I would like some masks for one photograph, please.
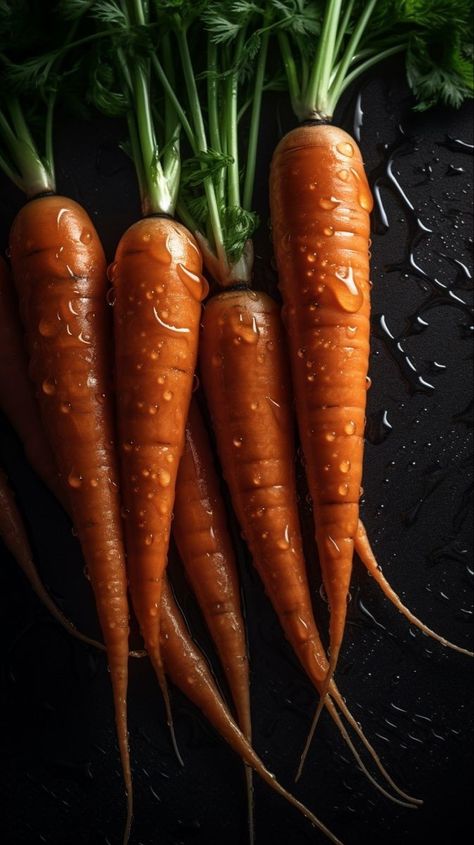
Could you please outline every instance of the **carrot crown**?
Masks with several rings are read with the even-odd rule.
[[[472,13],[470,0],[375,0],[329,0],[325,3],[314,0],[279,0],[274,4],[277,32],[293,109],[299,120],[314,119],[330,122],[341,95],[359,77],[376,64],[399,53],[404,53],[408,82],[417,100],[417,110],[424,110],[438,102],[457,107],[474,93],[473,70],[470,54],[472,50]]]

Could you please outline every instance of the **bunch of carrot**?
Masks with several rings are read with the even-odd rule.
[[[237,566],[211,444],[197,402],[191,399],[197,367],[232,505],[256,568],[288,640],[320,698],[305,754],[322,708],[326,708],[357,763],[382,794],[407,807],[420,803],[394,784],[333,681],[343,640],[354,551],[391,601],[415,625],[444,644],[473,656],[429,629],[406,608],[379,570],[359,515],[369,347],[369,237],[372,200],[357,143],[331,122],[338,99],[349,83],[376,62],[401,51],[409,53],[412,86],[421,99],[422,82],[415,78],[414,41],[439,32],[440,22],[403,15],[397,3],[399,31],[390,33],[373,0],[361,10],[353,2],[263,4],[204,3],[201,7],[138,2],[76,2],[63,2],[63,42],[21,65],[3,54],[4,78],[27,81],[43,72],[44,150],[34,139],[21,98],[5,94],[0,102],[0,165],[27,197],[11,228],[9,252],[19,312],[6,268],[0,264],[0,405],[23,441],[28,460],[71,515],[91,581],[110,670],[127,807],[123,841],[128,843],[132,820],[132,777],[127,727],[129,616],[133,607],[146,651],[159,681],[177,757],[167,676],[196,704],[246,764],[250,841],[254,839],[252,768],[336,844],[338,838],[271,775],[253,750],[247,650]],[[57,88],[48,81],[86,44],[91,44],[92,102],[106,113],[125,117],[144,215],[123,234],[108,271],[99,237],[89,216],[74,200],[56,195],[51,124]],[[273,84],[267,61],[270,32],[277,34],[292,103],[301,124],[279,143],[272,162],[270,191],[273,237],[284,311],[268,294],[253,290],[253,192],[263,92]],[[185,571],[217,649],[236,714],[235,722],[175,603],[166,572],[171,527]],[[321,573],[330,608],[329,655],[324,648],[314,616],[306,570],[297,499],[293,396],[314,518]],[[43,589],[19,514],[2,476],[0,490],[4,511],[0,532],[39,596],[62,625],[91,645],[105,647],[76,630]],[[387,784],[381,787],[367,768],[344,724],[345,719]],[[244,168],[240,163],[239,121],[250,110]],[[203,275],[203,263],[214,282],[211,299],[201,311],[210,286]],[[206,38],[207,70],[203,74],[199,36]],[[8,390],[13,368],[17,375],[17,392]]]

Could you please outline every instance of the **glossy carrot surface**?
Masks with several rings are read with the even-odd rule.
[[[149,656],[159,677],[163,681],[159,641],[160,601],[162,581],[166,565],[177,474],[184,443],[185,426],[191,395],[196,361],[201,302],[207,291],[207,285],[201,274],[202,265],[201,256],[193,238],[183,226],[165,217],[151,216],[132,225],[121,238],[109,275],[113,286],[115,354],[118,428],[128,572],[133,604]]]
[[[358,522],[362,472],[370,325],[369,236],[372,200],[360,152],[352,138],[342,130],[328,125],[300,126],[288,134],[277,147],[272,161],[270,189],[273,236],[288,339],[300,437],[304,454],[308,485],[313,502],[317,543],[323,580],[330,607],[331,674],[336,664],[344,633],[347,601]]]
[[[185,448],[179,466],[174,509],[173,535],[188,579],[199,604],[216,647],[223,667],[238,717],[239,726],[247,739],[251,742],[251,718],[249,688],[249,673],[244,622],[241,605],[238,572],[213,452],[197,402],[192,400],[186,428]]]
[[[127,695],[129,614],[117,471],[114,447],[114,432],[109,380],[109,335],[106,306],[106,270],[103,250],[91,220],[79,205],[64,197],[48,196],[29,201],[17,215],[10,233],[11,262],[28,346],[30,374],[35,386],[43,423],[62,481],[67,487],[67,496],[94,592],[108,657],[114,694],[117,731],[128,800],[128,817],[124,840],[128,839],[131,817],[131,777],[128,744],[126,699]]]

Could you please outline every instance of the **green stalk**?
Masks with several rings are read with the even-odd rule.
[[[256,157],[260,123],[263,87],[268,49],[269,37],[269,32],[265,31],[262,38],[256,75],[248,141],[248,148],[243,191],[243,198],[242,207],[249,211],[251,210],[256,166]]]
[[[208,111],[210,143],[212,148],[216,151],[222,153],[222,145],[219,116],[218,82],[217,73],[217,47],[212,41],[210,35],[208,35],[208,47],[207,54],[208,66],[207,89]],[[223,167],[218,174],[217,183],[217,191],[219,204],[222,205],[224,201],[225,171]]]
[[[180,144],[180,125],[173,102],[167,97],[165,99],[165,141],[166,145],[163,163],[164,174],[172,197],[173,207],[175,207],[179,189],[181,169]],[[169,34],[163,36],[163,55],[166,74],[171,83],[174,85],[174,73]]]
[[[174,108],[194,154],[198,151],[197,150],[194,134],[190,123],[163,68],[157,56],[154,52],[151,58],[152,64],[159,81],[162,86],[166,96],[173,104]]]
[[[328,92],[332,69],[335,57],[335,48],[342,3],[342,0],[328,0],[324,17],[322,30],[317,49],[315,61],[313,65],[308,85],[304,96],[305,116],[310,117],[324,118],[328,117]]]
[[[345,35],[352,11],[354,4],[355,0],[349,0],[341,23],[339,27],[334,48],[334,56],[336,59],[339,54],[340,48]]]
[[[12,160],[19,173],[21,186],[29,199],[41,193],[55,190],[54,172],[48,168],[41,159],[38,153],[33,139],[26,123],[19,101],[15,98],[8,98],[6,102],[12,125],[8,122],[4,115],[0,113],[0,130],[5,142],[9,149]],[[20,183],[17,177],[15,184]]]
[[[341,94],[341,87],[364,32],[377,1],[378,0],[369,0],[353,32],[342,57],[339,68],[333,83],[330,87],[328,99],[328,108],[329,116],[332,116],[336,104]]]
[[[300,117],[301,101],[301,93],[296,66],[292,52],[290,42],[286,33],[282,32],[278,32],[278,39],[286,74],[292,108],[296,115]]]
[[[231,66],[233,69],[228,78],[226,86],[226,125],[228,144],[228,153],[232,158],[232,162],[228,168],[228,191],[229,207],[240,206],[240,184],[238,138],[238,120],[237,115],[238,105],[238,69],[241,58],[245,36],[245,32],[243,28],[239,33]]]
[[[177,27],[176,34],[188,96],[189,104],[194,127],[194,134],[196,141],[196,147],[199,152],[206,152],[208,148],[206,135],[194,73],[186,33]],[[224,246],[224,238],[214,185],[211,178],[207,177],[204,181],[204,186],[209,212],[209,218],[212,230],[214,244],[219,260],[225,264],[227,263]]]
[[[383,60],[406,50],[407,45],[403,43],[389,48],[367,59],[346,76],[339,90],[339,98],[342,94],[352,83],[369,69]]]

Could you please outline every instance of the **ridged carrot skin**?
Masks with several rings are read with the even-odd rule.
[[[251,719],[249,689],[249,673],[244,620],[242,614],[237,566],[215,463],[209,439],[197,402],[192,400],[186,427],[185,447],[179,467],[174,508],[173,535],[188,579],[202,611],[224,669],[238,717],[239,726],[247,739],[251,741]]]
[[[191,638],[165,577],[161,597],[161,644],[163,659],[166,671],[173,682],[203,713],[216,730],[242,759],[246,763],[253,768],[268,785],[297,809],[317,827],[336,845],[341,845],[340,840],[302,804],[282,787],[271,773],[266,768],[232,718],[218,691],[205,658]]]
[[[223,473],[230,490],[233,506],[256,568],[289,640],[306,670],[316,680],[321,681],[325,673],[321,666],[326,657],[314,640],[315,627],[306,576],[296,496],[295,451],[291,385],[286,357],[286,344],[279,306],[268,295],[247,290],[228,290],[211,299],[205,308],[200,350],[201,377],[216,436]]]
[[[183,226],[168,218],[154,216],[138,221],[122,235],[109,275],[113,285],[116,382],[120,456],[127,553],[127,567],[133,604],[149,656],[161,682],[162,672],[159,639],[160,606],[162,581],[166,565],[178,467],[184,444],[185,427],[192,390],[197,354],[201,301],[207,293],[207,284],[201,274],[202,264],[201,255],[193,238]]]
[[[37,474],[60,500],[62,493],[52,453],[40,422],[35,401],[32,383],[28,377],[27,362],[23,331],[20,321],[11,277],[5,261],[0,257],[0,408],[8,419],[20,438],[28,461]]]
[[[298,421],[309,489],[312,497],[321,570],[331,612],[330,627],[331,667],[334,671],[344,632],[347,601],[358,522],[362,472],[370,325],[369,238],[372,200],[360,152],[354,140],[345,132],[332,125],[300,126],[285,136],[276,149],[271,166],[270,193],[273,238],[287,330]]]
[[[35,386],[43,424],[62,479],[67,488],[67,496],[94,592],[108,657],[113,688],[117,730],[124,777],[128,795],[128,817],[124,840],[128,839],[131,817],[131,777],[128,746],[126,698],[127,694],[129,613],[117,470],[114,448],[114,428],[109,386],[109,360],[106,294],[107,280],[105,258],[98,236],[88,215],[76,202],[60,196],[46,196],[29,201],[17,215],[10,233],[11,261],[29,353],[29,372]]]

